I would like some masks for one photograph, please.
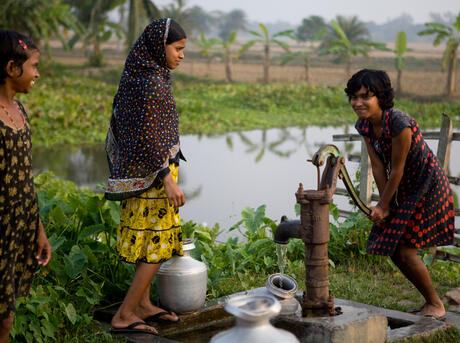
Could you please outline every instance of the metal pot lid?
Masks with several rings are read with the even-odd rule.
[[[196,247],[195,246],[192,239],[186,238],[188,239],[183,239],[183,250],[186,251],[192,250]]]
[[[236,317],[248,321],[255,322],[267,320],[271,317],[278,314],[281,309],[281,305],[273,296],[257,295],[245,295],[232,297],[226,302],[225,310]]]

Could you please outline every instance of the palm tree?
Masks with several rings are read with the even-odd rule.
[[[297,28],[296,32],[296,36],[298,40],[304,42],[313,40],[318,34],[318,32],[324,31],[327,27],[326,23],[322,17],[314,15],[303,19],[301,25]]]
[[[460,12],[459,12],[454,23],[450,26],[442,23],[434,22],[425,23],[427,29],[418,33],[418,35],[428,35],[435,34],[436,36],[433,45],[435,46],[439,45],[442,41],[447,40],[446,47],[443,54],[442,63],[443,69],[448,68],[446,90],[447,96],[452,96],[455,91],[455,82],[456,68],[457,50],[460,43]]]
[[[288,52],[282,56],[281,61],[281,65],[285,65],[291,61],[298,58],[302,59],[304,67],[304,82],[309,83],[310,78],[309,74],[310,66],[310,58],[313,53],[318,49],[314,47],[314,42],[318,41],[324,34],[325,32],[324,28],[316,32],[315,36],[309,38],[309,39],[305,45],[303,50],[294,52]],[[297,36],[297,41],[301,44],[301,40]]]
[[[219,43],[219,40],[215,38],[207,39],[201,31],[200,36],[200,40],[192,40],[192,43],[198,46],[199,47],[201,56],[206,57],[207,61],[207,75],[205,76],[209,76],[209,71],[213,56],[211,52],[212,47],[218,43]]]
[[[72,11],[81,23],[87,28],[83,35],[75,34],[74,36],[70,41],[71,47],[79,40],[83,40],[83,47],[85,50],[88,46],[92,46],[92,49],[89,55],[89,63],[95,66],[99,66],[103,64],[103,60],[102,43],[108,41],[114,32],[120,39],[122,34],[122,29],[120,25],[110,20],[108,14],[112,10],[116,8],[126,0],[66,0],[72,7]]]
[[[227,39],[221,39],[217,42],[222,45],[222,50],[218,53],[223,56],[225,61],[225,69],[226,81],[230,83],[233,81],[232,73],[233,59],[235,58],[239,58],[240,54],[236,53],[236,54],[232,52],[232,48],[236,41],[237,31],[234,29]]]
[[[392,51],[396,54],[395,65],[397,72],[396,93],[401,95],[402,91],[401,82],[402,75],[402,71],[404,67],[404,56],[403,56],[406,51],[408,51],[407,46],[406,39],[406,35],[404,31],[400,31],[397,36],[396,38],[395,45],[395,49]]]
[[[244,30],[246,29],[247,23],[246,15],[244,11],[238,9],[230,12],[226,14],[221,15],[218,19],[219,23],[219,31],[218,36],[223,40],[227,40],[233,32],[233,31]]]
[[[362,55],[367,56],[372,47],[373,48],[386,51],[388,50],[385,44],[370,41],[370,35],[364,23],[360,22],[356,16],[352,17],[349,19],[341,16],[337,16],[337,21],[332,19],[329,34],[325,35],[325,39],[321,45],[322,54],[329,54],[336,55],[338,60],[344,60],[346,63],[346,75],[348,78],[351,74],[352,56]]]
[[[192,8],[186,8],[186,0],[175,0],[175,5],[174,2],[170,4],[162,9],[162,14],[164,17],[168,17],[175,20],[182,26],[184,30],[192,36],[194,31],[199,31],[202,26],[197,19],[196,16],[200,16],[204,13],[197,11],[196,7]]]
[[[2,0],[0,3],[0,22],[2,27],[17,31],[27,35],[39,45],[43,42],[49,58],[51,54],[49,42],[51,37],[55,36],[59,39],[65,48],[69,48],[68,41],[62,30],[72,30],[78,33],[82,32],[83,28],[79,23],[77,19],[69,10],[69,6],[65,4],[60,0],[24,0],[20,1],[14,0]]]
[[[272,44],[276,44],[284,50],[288,52],[290,49],[289,45],[286,43],[275,38],[285,36],[293,38],[292,33],[295,31],[291,30],[287,30],[270,35],[265,25],[261,23],[259,25],[261,32],[250,30],[249,33],[260,38],[251,40],[243,46],[246,50],[253,45],[258,42],[262,43],[264,48],[264,84],[269,82],[270,55],[270,48]]]
[[[153,18],[161,16],[160,10],[156,7],[154,3],[150,0],[124,0],[123,4],[129,1],[128,22],[126,36],[126,47],[129,52],[132,46],[135,42],[138,37],[142,32],[144,28]]]

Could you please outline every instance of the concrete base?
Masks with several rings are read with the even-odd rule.
[[[306,318],[291,316],[279,316],[274,320],[275,326],[289,331],[295,334],[301,343],[354,343],[358,342],[381,343],[385,342],[387,334],[387,318],[383,315],[371,310],[355,308],[354,306],[341,305],[342,314],[333,317]]]
[[[287,330],[296,335],[300,342],[329,343],[370,342],[379,343],[396,341],[404,338],[426,336],[438,330],[449,327],[448,323],[393,310],[389,310],[373,306],[335,298],[335,306],[341,308],[342,314],[332,317],[302,318],[300,314],[285,316],[278,316],[272,319],[273,325]],[[180,325],[154,324],[162,337],[135,333],[122,335],[130,342],[137,343],[162,343],[185,342],[195,343],[208,342],[212,336],[235,325],[234,317],[227,313],[223,308],[228,297],[223,297],[208,302],[198,311],[193,313],[180,315]],[[116,308],[96,312],[95,318],[103,323],[103,326],[109,328],[108,324],[116,309]],[[459,320],[460,316],[448,312],[447,321]],[[260,291],[260,288],[237,294],[249,294]],[[296,296],[298,300],[303,292],[299,291]]]

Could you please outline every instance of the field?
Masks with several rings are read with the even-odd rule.
[[[441,69],[441,60],[444,46],[434,47],[428,44],[408,44],[412,51],[406,52],[405,65],[402,77],[402,87],[405,94],[412,97],[433,97],[439,100],[445,92],[447,73]],[[195,45],[189,44],[186,51],[186,57],[177,71],[193,76],[219,81],[225,81],[225,65],[220,57],[216,55],[210,64],[200,55]],[[345,73],[345,65],[337,63],[329,56],[312,56],[310,71],[310,84],[315,86],[344,87],[348,77]],[[261,82],[263,78],[263,58],[261,46],[256,46],[238,59],[233,61],[233,77],[235,82]],[[275,82],[287,83],[296,82],[304,82],[305,71],[301,61],[295,60],[285,66],[280,66],[281,49],[273,46],[270,74],[270,81]],[[394,65],[394,56],[393,52],[374,51],[367,57],[354,57],[352,65],[352,72],[365,68],[385,69],[392,80],[396,81],[396,71]],[[68,64],[82,64],[87,60],[81,51],[64,52],[60,49],[56,49],[54,53],[56,61]],[[106,46],[105,55],[108,66],[114,67],[123,65],[125,54],[113,44]],[[457,67],[456,78],[457,86],[454,99],[460,99],[460,72]],[[301,50],[301,46],[292,46],[292,51]],[[393,49],[392,44],[388,44],[388,48]]]

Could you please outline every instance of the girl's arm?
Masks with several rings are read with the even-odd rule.
[[[178,186],[174,181],[174,180],[170,173],[168,173],[163,179],[164,186],[165,192],[168,198],[170,205],[176,207],[180,207],[184,205],[185,203],[185,196],[181,189]]]
[[[385,168],[379,157],[377,155],[373,147],[366,141],[368,140],[363,140],[365,141],[369,157],[370,157],[371,165],[374,179],[377,185],[377,186],[380,196],[383,192],[384,188],[387,181],[387,177],[385,172]]]
[[[389,207],[391,200],[397,189],[403,176],[403,174],[407,156],[410,148],[412,131],[409,127],[404,128],[400,134],[392,139],[391,171],[388,179],[383,189],[383,192],[380,192],[380,199],[376,206],[372,210],[370,217],[371,220],[376,223],[383,221],[383,219],[389,215]]]
[[[39,219],[39,227],[37,245],[38,248],[36,257],[38,261],[39,265],[41,265],[46,266],[48,263],[51,257],[51,247],[48,241],[41,219]]]

